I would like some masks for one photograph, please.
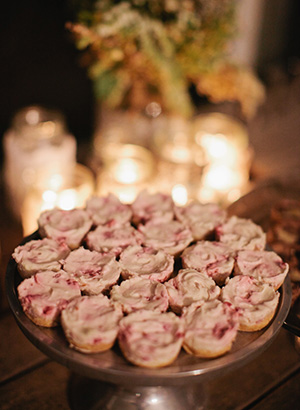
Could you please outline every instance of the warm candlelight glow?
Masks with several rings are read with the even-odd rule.
[[[172,189],[172,197],[176,205],[183,206],[187,204],[188,200],[188,194],[187,189],[184,185],[180,184],[176,184]]]
[[[196,192],[198,191],[206,159],[205,160],[203,147],[196,143],[194,136],[192,132],[191,122],[179,117],[172,117],[168,119],[162,120],[157,128],[153,140],[153,149],[157,157],[157,164],[158,174],[156,179],[155,186],[158,191],[169,193],[178,205],[185,205],[190,199],[195,198]]]
[[[94,193],[94,178],[92,172],[87,168],[80,164],[76,164],[75,170],[72,174],[64,176],[57,174],[51,178],[45,186],[38,185],[28,192],[22,208],[22,220],[23,232],[25,236],[33,232],[37,229],[37,221],[39,214],[43,211],[57,207],[64,210],[71,210],[71,209],[84,207],[87,199]]]
[[[203,147],[208,162],[201,183],[201,187],[198,193],[198,198],[203,201],[219,201],[227,203],[236,200],[243,193],[249,182],[249,172],[251,156],[251,152],[248,146],[248,140],[246,131],[244,126],[234,119],[218,113],[199,116],[195,123],[195,140],[199,146]]]
[[[129,158],[123,158],[118,160],[112,164],[111,169],[111,173],[116,181],[126,184],[133,184],[138,182],[143,179],[144,170],[143,165],[140,160]]]
[[[97,180],[97,194],[106,195],[111,192],[118,196],[120,200],[126,203],[132,203],[139,192],[146,188],[151,191],[164,192],[172,195],[175,203],[183,206],[193,199],[198,199],[204,202],[215,201],[227,204],[235,200],[245,192],[249,183],[249,171],[251,160],[251,151],[248,145],[248,136],[244,125],[226,115],[215,113],[201,115],[190,121],[180,117],[159,116],[153,124],[153,143],[151,147],[152,151],[138,145],[125,143],[114,139],[103,141],[98,147],[98,153],[101,158],[101,165]]]
[[[22,109],[14,116],[11,128],[6,133],[4,137],[4,151],[5,155],[4,172],[5,185],[7,194],[11,204],[11,210],[19,220],[23,202],[27,193],[34,185],[39,184],[46,188],[57,190],[61,182],[57,181],[57,177],[65,176],[71,172],[75,165],[76,161],[76,141],[74,137],[68,133],[64,120],[60,113],[47,110],[37,106],[32,106]],[[53,178],[53,187],[50,182]]]
[[[149,188],[154,172],[154,160],[151,152],[141,146],[130,144],[117,144],[108,144],[103,150],[103,167],[99,173],[97,183],[97,193],[100,195],[106,195],[113,192],[123,203],[131,203],[142,189]]]

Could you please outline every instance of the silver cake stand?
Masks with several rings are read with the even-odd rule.
[[[76,410],[97,410],[169,410],[204,409],[207,398],[202,384],[211,377],[219,375],[244,364],[263,351],[272,341],[283,324],[289,311],[291,300],[291,284],[287,278],[280,290],[281,294],[278,308],[272,322],[263,330],[251,333],[239,332],[231,351],[227,354],[217,359],[207,360],[196,358],[182,351],[174,363],[164,368],[158,369],[146,369],[134,366],[128,363],[123,357],[117,346],[106,352],[94,354],[83,354],[70,348],[60,327],[52,328],[45,328],[37,326],[27,318],[22,309],[17,296],[17,287],[21,280],[17,270],[16,264],[12,258],[7,266],[6,281],[6,290],[10,306],[18,325],[29,340],[40,350],[49,357],[65,366],[74,372],[70,379],[69,388],[71,407]],[[28,237],[24,241],[36,238],[35,234]]]

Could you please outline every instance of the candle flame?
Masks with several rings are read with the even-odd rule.
[[[188,200],[188,194],[187,190],[185,186],[181,184],[176,184],[172,189],[172,197],[176,205],[182,206],[186,205],[186,204]]]
[[[126,184],[132,184],[136,182],[140,179],[140,174],[141,168],[139,163],[133,159],[125,158],[116,163],[113,169],[113,173],[116,180],[119,182]]]

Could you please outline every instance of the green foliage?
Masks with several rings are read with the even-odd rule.
[[[189,115],[194,111],[188,91],[191,85],[196,85],[202,76],[213,71],[218,64],[226,60],[228,42],[235,34],[235,12],[236,0],[134,0],[130,1],[92,0],[84,2],[78,16],[78,22],[71,25],[71,30],[76,34],[77,46],[86,51],[85,60],[89,68],[89,73],[95,84],[96,95],[101,101],[112,107],[143,107],[146,102],[155,99],[160,102],[165,110]]]

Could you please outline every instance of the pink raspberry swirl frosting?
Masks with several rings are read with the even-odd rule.
[[[200,241],[184,250],[181,256],[183,268],[192,268],[204,272],[214,280],[219,285],[223,285],[225,281],[230,275],[233,270],[235,259],[231,248],[226,244],[220,242]]]
[[[88,213],[93,221],[93,224],[97,226],[100,225],[114,226],[123,225],[130,222],[132,216],[132,212],[129,206],[122,203],[120,201],[114,194],[110,194],[105,197],[93,197],[88,200],[86,204],[86,209]]]
[[[272,251],[239,251],[236,258],[235,275],[243,275],[252,276],[259,280],[269,284],[276,290],[281,286],[284,280],[287,275],[289,269],[289,265],[283,261],[279,255]]]
[[[33,322],[41,326],[50,327],[58,325],[60,320],[60,313],[68,304],[73,298],[81,295],[80,289],[78,283],[67,273],[62,270],[57,272],[49,271],[42,272],[28,278],[21,282],[17,289],[20,302],[25,313]]]
[[[182,319],[178,317],[172,312],[161,313],[142,310],[130,314],[120,320],[118,339],[120,347],[127,360],[136,365],[149,368],[153,368],[166,366],[174,361],[178,355],[181,349],[184,335],[184,325]]]
[[[178,272],[177,276],[171,279],[165,283],[169,297],[169,303],[172,309],[176,313],[181,313],[182,308],[190,305],[195,302],[212,300],[218,298],[220,294],[220,288],[215,284],[214,280],[205,274],[194,269],[183,269]]]
[[[171,221],[174,216],[174,203],[172,197],[168,195],[160,193],[151,193],[145,190],[140,193],[132,204],[131,207],[133,214],[133,221],[136,225],[140,224],[144,224],[151,220],[155,220],[157,223]]]
[[[143,233],[144,237],[143,244],[148,247],[151,247],[155,249],[163,249],[167,253],[174,256],[178,255],[184,249],[192,242],[193,238],[190,229],[188,228],[180,222],[174,220],[169,222],[159,223],[152,221],[149,222],[145,225],[139,225],[138,230]]]
[[[187,352],[198,357],[213,358],[222,355],[231,349],[232,344],[236,337],[239,325],[239,316],[238,311],[230,304],[216,299],[201,304],[195,303],[184,309],[182,316],[185,322],[185,336],[183,346]]]
[[[51,238],[59,242],[66,242],[70,249],[75,249],[79,247],[83,239],[92,226],[92,221],[86,211],[82,209],[63,210],[56,208],[52,210],[45,211],[39,216],[38,220],[39,232],[41,236]]]
[[[108,252],[117,256],[126,248],[131,245],[138,245],[142,244],[143,240],[143,235],[135,229],[129,224],[126,225],[114,227],[98,226],[95,230],[88,233],[86,240],[89,249],[94,250],[100,252]]]
[[[113,286],[110,295],[112,300],[121,304],[124,313],[130,313],[141,309],[164,312],[168,309],[168,294],[164,284],[145,278],[140,278],[132,278],[124,281],[119,285]]]
[[[159,248],[159,250],[148,247],[143,247],[139,245],[130,246],[121,253],[119,262],[121,267],[121,274],[124,280],[133,277],[142,277],[161,282],[165,281],[170,277],[173,272],[174,262],[174,258]]]
[[[227,215],[226,211],[216,204],[212,203],[202,204],[196,201],[194,201],[184,207],[180,207],[176,206],[174,209],[175,215],[177,219],[189,227],[191,230],[194,240],[201,240],[205,239],[208,235],[212,233],[218,225],[222,224],[225,220]]]
[[[239,330],[248,331],[253,331],[260,330],[268,324],[274,315],[279,299],[279,292],[274,290],[273,286],[258,280],[253,277],[239,275],[228,280],[228,282],[222,290],[221,299],[234,305],[238,309],[240,316],[240,321]]]
[[[216,229],[218,238],[222,243],[226,243],[231,246],[232,249],[237,251],[242,249],[253,250],[263,250],[266,245],[266,235],[260,226],[256,224],[251,220],[232,216],[225,223],[221,225]]]
[[[69,247],[64,243],[59,243],[53,239],[45,238],[38,240],[32,240],[23,245],[16,247],[12,255],[17,263],[19,273],[23,279],[31,276],[39,272],[48,270],[55,271],[59,271],[61,268],[61,261],[69,255],[70,251]]]
[[[63,263],[63,269],[74,277],[78,282],[82,292],[87,295],[97,295],[108,290],[115,284],[116,284],[120,276],[120,266],[113,255],[103,254],[80,247],[79,249],[72,251]]]
[[[115,304],[102,294],[97,296],[84,296],[72,300],[66,308],[62,311],[61,318],[61,323],[65,334],[70,343],[70,346],[84,353],[93,353],[107,350],[112,347],[116,339],[118,332],[118,324],[123,315],[121,307]]]

